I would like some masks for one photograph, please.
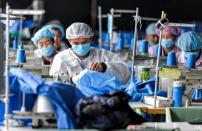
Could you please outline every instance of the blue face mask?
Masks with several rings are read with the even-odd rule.
[[[161,44],[163,48],[170,48],[174,45],[174,41],[171,39],[162,39]]]
[[[85,55],[89,52],[90,48],[90,43],[86,43],[84,44],[80,45],[82,44],[78,45],[73,45],[72,43],[72,48],[74,52],[80,56],[84,56]]]
[[[55,51],[54,47],[52,46],[54,45],[50,45],[44,48],[40,49],[41,53],[41,55],[45,57],[49,57],[53,55]]]

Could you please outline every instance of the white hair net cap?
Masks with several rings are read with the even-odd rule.
[[[66,38],[69,39],[84,38],[89,38],[93,36],[94,36],[94,34],[91,27],[88,25],[84,23],[78,22],[71,24],[66,30]]]
[[[180,37],[179,37],[176,45],[183,51],[194,51],[198,50],[202,48],[202,38],[198,33],[191,31],[183,33]]]

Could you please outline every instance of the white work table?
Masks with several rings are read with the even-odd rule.
[[[202,131],[202,125],[190,125],[189,123],[185,122],[175,122],[171,123],[159,122],[147,122],[149,123],[144,123],[141,125],[130,125],[130,127],[134,126],[133,127],[134,130],[138,130],[151,129],[151,130],[156,129],[161,130],[159,129],[165,130],[174,129],[178,130],[177,129],[181,131]],[[59,131],[59,129],[49,129],[51,128],[45,129],[44,128],[34,129],[26,127],[9,127],[9,131],[20,131],[18,130],[23,131]],[[74,131],[85,131],[83,130],[90,131],[98,131],[95,129],[77,129]],[[0,131],[6,131],[5,128],[6,127],[0,127]],[[62,130],[65,131],[70,131],[68,130]],[[121,129],[122,131],[125,129]],[[130,130],[129,128],[128,130]]]

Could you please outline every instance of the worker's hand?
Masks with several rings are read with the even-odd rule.
[[[102,66],[99,62],[95,61],[93,62],[92,62],[89,68],[91,70],[101,72],[103,71],[103,67]]]

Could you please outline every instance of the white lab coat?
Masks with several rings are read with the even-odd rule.
[[[65,50],[57,54],[54,59],[50,70],[50,75],[58,75],[68,73],[70,76],[83,70],[87,68],[89,68],[90,65],[93,61],[104,62],[107,64],[107,68],[105,72],[105,74],[106,74],[113,77],[114,76],[119,80],[120,80],[122,84],[124,84],[129,81],[130,75],[129,69],[128,67],[123,61],[120,57],[120,56],[111,52],[107,51],[103,49],[99,49],[93,48],[90,49],[90,53],[88,57],[82,60],[81,60],[76,56],[71,48],[66,50]]]

